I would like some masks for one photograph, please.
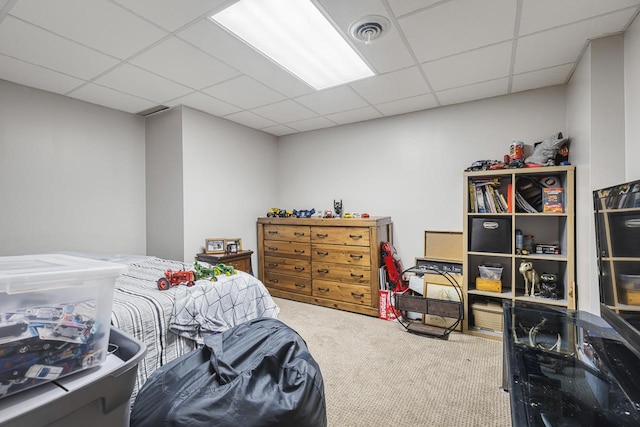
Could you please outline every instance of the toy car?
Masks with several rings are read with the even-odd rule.
[[[5,323],[0,324],[0,338],[15,336],[18,336],[26,332],[29,326],[28,322],[22,321],[10,321]]]
[[[172,287],[177,286],[181,284],[185,284],[190,287],[194,285],[197,278],[195,271],[179,270],[174,272],[169,268],[165,273],[165,277],[161,277],[157,282],[157,286],[159,290],[166,290]]]

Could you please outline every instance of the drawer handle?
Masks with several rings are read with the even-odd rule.
[[[306,285],[305,284],[295,283],[294,285],[298,288],[302,289],[306,287]]]
[[[279,234],[277,233],[279,232],[274,230],[270,230],[269,229],[268,234],[275,235]]]
[[[276,263],[269,263],[268,266],[271,267],[276,267],[279,265]]]
[[[271,251],[276,251],[279,249],[276,247],[269,247],[267,248]]]
[[[325,274],[329,273],[329,270],[327,269],[318,269],[317,272],[320,273]]]
[[[304,268],[306,267],[296,266],[293,268],[298,271],[302,271],[306,269]]]
[[[324,233],[317,233],[317,235],[316,233],[317,237],[323,237],[321,238],[328,237],[328,234]]]
[[[350,238],[355,239],[360,239],[364,236],[360,235],[349,235]]]
[[[350,254],[350,257],[356,259],[362,259],[363,257],[363,255],[359,254]]]
[[[323,292],[329,292],[330,289],[328,288],[318,288],[318,291]]]
[[[297,253],[305,253],[305,250],[295,249],[294,252]]]
[[[269,282],[272,283],[277,283],[279,282],[278,279],[269,279]]]
[[[351,292],[351,295],[354,297],[359,298],[363,298],[364,296],[364,294],[363,293],[359,293]]]
[[[362,275],[357,275],[353,273],[351,273],[351,277],[362,279],[365,276],[361,274]]]
[[[294,235],[297,236],[301,237],[305,236],[305,233],[303,232],[294,232]]]
[[[320,256],[327,256],[328,254],[328,252],[326,251],[316,251],[316,254]]]

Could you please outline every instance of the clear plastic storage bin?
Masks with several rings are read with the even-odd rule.
[[[0,257],[0,397],[60,378],[72,373],[101,364],[106,358],[109,339],[112,304],[115,279],[128,270],[125,265],[65,255],[47,254]]]

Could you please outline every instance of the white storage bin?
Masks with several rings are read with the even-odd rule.
[[[114,285],[116,277],[128,270],[124,265],[65,255],[47,254],[0,257],[0,397],[63,377],[69,374],[103,363],[107,356]]]

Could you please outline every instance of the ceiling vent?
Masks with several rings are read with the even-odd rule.
[[[352,38],[358,41],[363,42],[366,44],[370,44],[375,40],[379,38],[385,34],[389,28],[390,23],[388,19],[382,16],[375,15],[371,15],[362,18],[352,23],[349,28],[349,32]]]
[[[154,107],[153,107],[143,111],[141,111],[135,114],[145,117],[163,111],[169,108],[169,107],[163,105],[159,105]]]

